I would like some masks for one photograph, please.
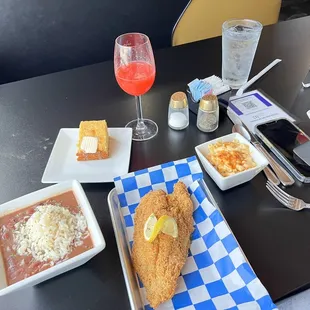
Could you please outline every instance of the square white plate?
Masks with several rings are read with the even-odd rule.
[[[62,128],[59,132],[46,167],[42,177],[42,183],[57,183],[74,179],[79,181],[81,183],[89,183],[112,182],[115,177],[128,173],[131,150],[132,138],[132,128],[108,128],[110,139],[110,157],[104,160],[84,161],[77,161],[76,157],[79,128]]]

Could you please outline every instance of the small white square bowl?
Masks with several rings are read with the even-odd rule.
[[[105,241],[95,216],[82,187],[78,181],[75,180],[71,181],[60,183],[34,192],[0,205],[0,216],[7,214],[34,204],[41,201],[65,192],[72,190],[79,205],[86,219],[93,243],[94,247],[76,256],[58,264],[48,269],[27,278],[9,286],[7,285],[4,265],[2,256],[0,250],[0,296],[7,294],[26,287],[33,286],[51,278],[75,268],[85,263],[100,252],[105,248]]]
[[[218,186],[223,191],[244,183],[249,181],[255,177],[259,173],[268,165],[268,161],[255,147],[242,136],[238,133],[233,133],[207,142],[206,142],[195,147],[195,150],[205,170],[210,176]],[[253,168],[247,170],[230,176],[224,177],[220,174],[212,164],[208,161],[206,157],[209,152],[208,146],[217,142],[229,142],[235,140],[235,139],[244,144],[248,145],[250,150],[251,155],[257,166]]]

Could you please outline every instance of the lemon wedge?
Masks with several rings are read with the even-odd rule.
[[[174,218],[171,217],[166,215],[161,216],[158,220],[154,214],[151,214],[147,220],[144,226],[144,236],[146,240],[150,242],[154,241],[157,236],[160,232],[162,232],[173,237],[173,238],[177,238],[178,234],[178,229],[177,224]]]
[[[165,222],[161,231],[166,234],[172,236],[173,238],[177,238],[178,236],[178,227],[176,222],[174,218],[170,217],[165,221]]]
[[[154,213],[152,213],[149,217],[145,223],[144,228],[144,236],[146,240],[151,242],[152,241],[155,239],[157,235],[154,238],[153,235],[154,229],[156,222],[157,224],[157,219]],[[152,237],[152,240],[151,239]]]

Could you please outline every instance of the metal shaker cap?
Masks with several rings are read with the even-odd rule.
[[[185,93],[180,91],[178,92],[176,92],[171,96],[170,101],[170,107],[174,108],[175,109],[179,109],[186,108],[188,105],[187,97]]]
[[[218,100],[216,95],[210,94],[208,94],[204,96],[201,98],[199,105],[199,108],[204,111],[213,111],[217,109],[218,107]]]

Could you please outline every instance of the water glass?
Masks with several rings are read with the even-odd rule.
[[[257,21],[245,19],[243,20],[232,20],[224,22],[222,29],[222,78],[225,84],[229,85],[233,89],[237,89],[247,82],[250,73],[263,25]]]

